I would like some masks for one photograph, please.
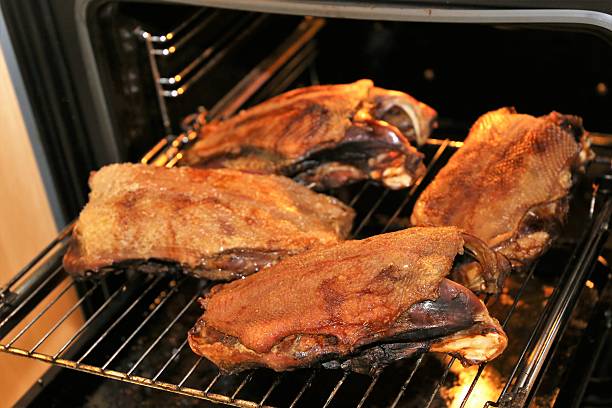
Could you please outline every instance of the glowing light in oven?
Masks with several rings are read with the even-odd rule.
[[[501,377],[498,371],[489,365],[485,368],[471,393],[469,398],[466,403],[465,408],[482,408],[487,401],[496,401],[503,387]],[[448,388],[441,389],[442,396],[446,401],[449,407],[454,408],[459,408],[468,392],[474,378],[478,370],[478,366],[464,368],[457,360],[451,367],[451,372],[457,376],[457,380]]]

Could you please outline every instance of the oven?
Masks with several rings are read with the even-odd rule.
[[[549,2],[429,1],[229,1],[211,0],[163,1],[50,0],[46,1],[0,2],[4,18],[49,169],[50,187],[58,198],[57,217],[66,224],[55,240],[2,287],[0,294],[0,351],[46,363],[51,367],[20,401],[19,405],[158,406],[187,406],[205,403],[244,407],[275,406],[437,407],[610,406],[612,378],[612,293],[608,229],[611,215],[612,103],[612,13],[603,2]],[[516,106],[518,111],[538,115],[554,110],[581,116],[592,137],[597,157],[572,193],[571,211],[560,239],[529,271],[511,274],[499,296],[484,298],[492,315],[500,321],[510,338],[507,352],[491,363],[465,368],[451,357],[424,354],[397,362],[373,376],[316,368],[280,373],[261,369],[223,376],[212,363],[190,352],[185,335],[200,314],[196,300],[214,284],[179,275],[118,274],[94,281],[73,281],[60,266],[74,219],[86,201],[88,173],[110,162],[131,161],[172,168],[198,137],[198,129],[211,119],[223,118],[287,90],[319,83],[344,83],[370,77],[378,86],[405,91],[434,107],[440,114],[439,125],[425,147],[427,172],[412,188],[391,192],[369,181],[330,191],[357,211],[352,237],[360,238],[405,228],[416,197],[460,146],[472,123],[479,115],[502,106]],[[27,336],[73,287],[80,294],[37,338]],[[50,340],[73,313],[84,313],[84,319],[58,347],[49,347]]]

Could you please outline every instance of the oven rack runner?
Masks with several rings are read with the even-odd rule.
[[[275,391],[282,387],[299,385],[286,405],[294,406],[300,403],[320,377],[335,375],[320,406],[331,406],[342,393],[343,384],[353,381],[364,381],[364,376],[338,371],[307,369],[292,373],[271,373],[266,370],[253,370],[241,375],[226,376],[221,374],[205,359],[199,358],[189,350],[186,340],[186,329],[181,329],[182,342],[169,350],[162,350],[168,338],[174,336],[177,325],[192,324],[195,320],[183,321],[188,316],[198,312],[196,299],[207,291],[211,285],[196,281],[189,277],[131,274],[114,275],[103,279],[82,282],[79,297],[45,334],[28,344],[21,344],[29,331],[78,283],[65,274],[61,261],[69,239],[70,225],[56,239],[1,291],[0,346],[1,351],[100,376],[193,397],[240,407],[267,406],[273,402]],[[593,260],[604,240],[612,209],[611,202],[605,202],[600,207],[576,248],[565,272],[540,318],[526,341],[518,363],[497,400],[487,402],[486,406],[521,406],[527,393],[533,388],[541,367],[550,356],[550,345],[561,334],[579,290],[583,287]],[[410,190],[380,232],[385,232],[412,202],[423,185],[430,180],[441,161],[459,147],[462,143],[434,139],[429,142],[435,152],[429,161],[426,175]],[[57,350],[46,350],[45,344],[71,315],[97,296],[105,299]],[[402,375],[405,379],[384,404],[394,407],[411,397],[406,392],[430,356],[424,354],[400,368],[393,367],[394,376]],[[132,357],[129,352],[145,329],[168,313],[167,309],[171,299],[180,306],[173,316],[165,317],[154,338],[144,345],[145,349]],[[386,374],[384,369],[380,374],[366,380],[353,404],[358,407],[367,406],[376,391],[380,376]],[[354,234],[359,235],[384,203],[389,190],[379,190],[378,198],[356,224]],[[496,316],[505,328],[535,270],[535,265],[520,288],[514,294],[511,307],[506,316]],[[452,358],[431,386],[426,406],[433,403],[451,368]],[[108,343],[115,341],[114,330],[123,325],[131,327],[129,334],[104,353],[96,353]],[[374,184],[365,183],[353,196],[349,203],[357,205],[367,189],[378,189]],[[461,405],[467,402],[485,367],[484,363],[479,368]],[[151,357],[161,355],[165,361],[155,368],[148,367],[141,371]],[[27,312],[44,299],[35,315]],[[258,392],[246,391],[256,383]]]
[[[240,16],[230,17],[236,21],[227,21],[220,10],[200,9],[165,34],[153,34],[139,27],[135,28],[135,34],[144,42],[162,121],[166,135],[172,135],[172,126],[167,99],[177,98],[183,95],[208,73],[223,63],[226,57],[233,52],[253,33],[265,25],[268,16],[255,13],[245,13]],[[285,84],[300,75],[312,62],[316,56],[315,36],[325,24],[325,18],[304,17],[301,21],[286,38],[282,39],[274,50],[243,78],[236,88],[242,90],[243,100],[230,92],[208,113],[212,116],[225,117],[233,113],[267,81],[274,75],[278,75]],[[189,59],[177,72],[164,72],[160,64],[160,59],[173,57],[177,54],[212,24],[221,20],[230,28],[214,36],[206,47],[194,57]]]

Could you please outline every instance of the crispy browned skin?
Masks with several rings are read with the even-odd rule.
[[[91,192],[89,202],[81,213],[73,232],[73,239],[64,260],[66,271],[77,275],[107,271],[123,265],[149,269],[152,262],[161,269],[177,264],[185,271],[212,279],[229,279],[248,274],[274,263],[285,256],[295,254],[314,247],[338,242],[349,234],[354,214],[352,209],[330,197],[315,193],[285,177],[269,175],[255,175],[227,169],[210,170],[186,168],[169,169],[133,164],[118,164],[104,167],[90,177]]]
[[[454,155],[421,195],[416,203],[411,219],[412,225],[429,226],[456,226],[478,237],[510,259],[515,266],[524,266],[539,256],[549,247],[568,211],[568,196],[572,181],[572,172],[581,167],[592,156],[587,136],[583,131],[581,118],[555,113],[540,117],[518,114],[511,108],[503,108],[484,115],[474,124],[462,148]]]
[[[376,88],[370,80],[361,80],[351,84],[315,86],[293,90],[273,98],[224,121],[214,121],[203,126],[197,143],[185,153],[181,163],[194,166],[235,168],[257,172],[282,174],[318,188],[337,187],[351,182],[368,178],[381,181],[390,188],[407,187],[424,172],[423,156],[412,147],[407,138],[412,136],[420,144],[425,142],[434,126],[436,111],[404,93]]]
[[[207,358],[226,371],[232,372],[262,365],[279,371],[308,366],[318,362],[326,362],[333,368],[342,360],[344,366],[359,371],[367,371],[418,350],[431,349],[454,353],[466,363],[488,361],[501,353],[506,346],[506,337],[496,320],[489,316],[483,304],[467,289],[444,279],[451,269],[455,256],[463,251],[464,242],[460,231],[452,228],[415,228],[317,249],[288,258],[274,266],[242,280],[215,287],[202,303],[206,310],[189,335],[189,343],[194,352]],[[387,353],[381,343],[398,343]]]

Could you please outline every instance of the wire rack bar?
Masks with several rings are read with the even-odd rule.
[[[208,393],[210,390],[221,376],[221,372],[218,372],[214,378],[211,381],[208,385],[205,390],[205,393]]]
[[[311,373],[306,381],[290,405],[290,408],[296,407],[295,406],[307,389],[311,386],[314,379],[317,373],[317,369],[316,369],[311,372]]]
[[[503,329],[505,329],[518,304],[518,302],[522,296],[523,293],[532,278],[538,262],[536,262],[529,268],[529,272],[521,285],[514,298],[511,306],[508,312],[504,318],[501,325]],[[484,363],[479,366],[478,370],[467,391],[461,403],[460,408],[464,408],[468,401],[479,379],[487,365],[487,363]]]
[[[446,367],[439,381],[436,382],[436,385],[430,395],[428,401],[425,408],[429,408],[433,402],[440,389],[442,385],[445,381],[447,377],[451,367],[457,358],[453,357],[452,357]]]
[[[30,353],[32,353],[45,342],[70,315],[82,304],[84,300],[92,294],[94,290],[100,287],[101,281],[94,284],[75,304],[70,307],[58,321],[54,324],[50,330],[46,332],[44,336],[30,349]]]
[[[408,193],[400,205],[393,214],[388,221],[384,227],[382,233],[386,232],[413,197],[415,193],[423,181],[430,173],[439,160],[446,149],[450,144],[450,139],[445,139],[439,146],[431,161],[426,168],[425,174],[420,178],[416,180],[413,186],[409,189]]]
[[[530,344],[524,349],[529,351],[527,360],[523,360],[526,355],[522,355],[515,368],[521,366],[521,369],[507,394],[503,392],[498,401],[502,407],[508,404],[527,403],[537,388],[537,379],[542,369],[548,360],[554,345],[556,341],[563,332],[572,309],[570,305],[575,302],[591,269],[592,264],[606,236],[612,214],[612,200],[608,200],[603,205],[589,232],[585,243],[570,274],[566,272],[563,277],[565,278],[555,289],[546,307],[539,324],[534,331],[535,336],[530,337]],[[506,386],[515,378],[511,377]],[[525,361],[524,365],[519,363]]]
[[[239,31],[243,29],[248,22],[253,20],[253,17],[249,15],[242,18],[236,23],[231,25],[229,29],[223,33],[223,35],[209,46],[204,49],[201,53],[192,60],[184,67],[178,73],[166,76],[160,78],[160,83],[164,85],[177,85],[183,82],[187,76],[193,72],[195,68],[228,43]]]
[[[176,26],[166,34],[152,35],[152,41],[157,43],[161,43],[169,41],[173,39],[178,38],[180,33],[193,22],[208,11],[206,8],[203,8],[198,10],[189,17],[182,22]]]
[[[232,394],[230,398],[232,399],[230,400],[234,400],[238,394],[248,382],[252,379],[254,372],[250,371],[244,378],[236,389]]]
[[[148,355],[153,349],[176,323],[193,304],[199,295],[198,291],[166,327],[157,337],[146,350],[138,359],[127,373],[127,375],[131,375],[140,364]]]
[[[299,51],[295,55],[289,62],[279,70],[270,80],[249,102],[250,106],[263,102],[270,95],[276,95],[287,89],[309,66],[310,68],[318,53],[315,38],[308,43]]]
[[[468,402],[469,398],[473,391],[479,379],[483,372],[486,367],[486,363],[484,363],[479,365],[477,372],[468,389],[468,390],[461,403],[460,408],[464,408]]]
[[[380,375],[378,371],[372,378],[372,379],[369,385],[358,404],[356,408],[361,408],[365,403],[365,402],[371,393],[377,383],[380,376]]]
[[[353,236],[358,236],[366,225],[370,222],[371,218],[389,193],[389,190],[385,189],[379,196],[375,203],[371,207],[367,213],[353,233]]]
[[[59,266],[29,295],[0,323],[0,327],[2,327],[23,308],[26,304],[44,288],[50,281],[63,271],[62,266]]]
[[[69,346],[83,331],[89,327],[94,320],[110,305],[119,294],[126,290],[127,286],[124,284],[117,289],[113,294],[108,297],[105,301],[87,320],[76,332],[56,353],[52,358],[57,359]]]
[[[74,286],[75,282],[73,281],[68,281],[67,283],[54,298],[32,319],[8,342],[6,346],[9,347],[13,345],[18,339],[38,321],[44,314],[47,311],[71,288]]]
[[[200,356],[184,376],[178,384],[178,387],[181,388],[191,375],[197,368],[202,361],[203,357]]]
[[[283,374],[277,374],[275,379],[274,381],[268,389],[260,401],[259,400],[258,406],[263,406],[265,402],[269,397],[275,388],[279,385],[283,378]]]
[[[0,301],[4,301],[7,293],[12,287],[16,283],[50,252],[55,246],[68,237],[72,230],[73,224],[72,222],[62,229],[56,238],[55,238],[46,246],[16,274],[0,289]]]
[[[180,37],[173,37],[172,39],[174,40],[173,45],[162,49],[154,48],[152,51],[154,55],[162,56],[164,57],[171,56],[187,42],[197,34],[203,30],[212,23],[212,21],[220,15],[220,11],[216,10],[215,11],[206,16],[203,21],[191,30],[184,35]]]
[[[180,353],[183,350],[187,344],[187,339],[185,339],[179,347],[175,350],[164,364],[158,371],[153,378],[153,381],[156,381],[165,370]]]
[[[350,201],[348,206],[353,207],[359,200],[368,189],[370,187],[374,185],[374,183],[368,180],[364,183],[362,187],[357,194],[356,193]]]
[[[415,364],[400,389],[394,400],[390,406],[391,408],[395,408],[398,404],[404,394],[414,375],[422,363],[425,356],[425,354],[421,354],[418,358]]]
[[[160,275],[150,283],[150,285],[124,310],[121,314],[97,339],[81,357],[77,360],[77,364],[79,364],[99,345],[101,341],[105,339],[108,335],[132,310],[136,306],[159,282],[163,277]]]
[[[245,29],[236,36],[233,41],[229,42],[228,46],[218,51],[214,56],[210,58],[206,64],[196,71],[191,76],[182,86],[175,90],[164,90],[161,92],[164,97],[169,97],[174,98],[183,94],[196,82],[205,74],[213,68],[228,54],[239,46],[244,39],[248,37],[251,33],[265,21],[266,17],[264,16],[259,16]]]
[[[186,279],[181,279],[168,293],[155,307],[128,337],[115,352],[105,363],[102,367],[104,371],[117,356],[127,345],[142,329],[146,324],[152,318],[175,293],[185,280]]]
[[[411,186],[402,203],[397,209],[388,221],[383,229],[382,233],[386,232],[393,222],[411,199],[424,179],[429,176],[430,173],[447,147],[449,146],[450,142],[447,138],[440,145],[431,161],[427,167],[425,173]],[[369,222],[391,190],[385,189],[382,192],[354,231],[353,236],[358,236]],[[355,197],[359,198],[367,188],[368,184],[366,184],[361,192]]]
[[[347,378],[349,373],[345,371],[340,379],[336,384],[332,391],[329,395],[326,401],[323,406],[323,408],[327,408],[330,404],[340,388],[344,382]]]
[[[274,52],[260,63],[257,69],[253,70],[242,79],[234,89],[241,90],[239,95],[236,95],[231,92],[225,95],[222,99],[210,113],[214,116],[226,117],[234,113],[266,82],[282,67],[303,47],[308,43],[325,24],[325,20],[320,18],[308,18],[303,21],[287,39],[280,44]]]

